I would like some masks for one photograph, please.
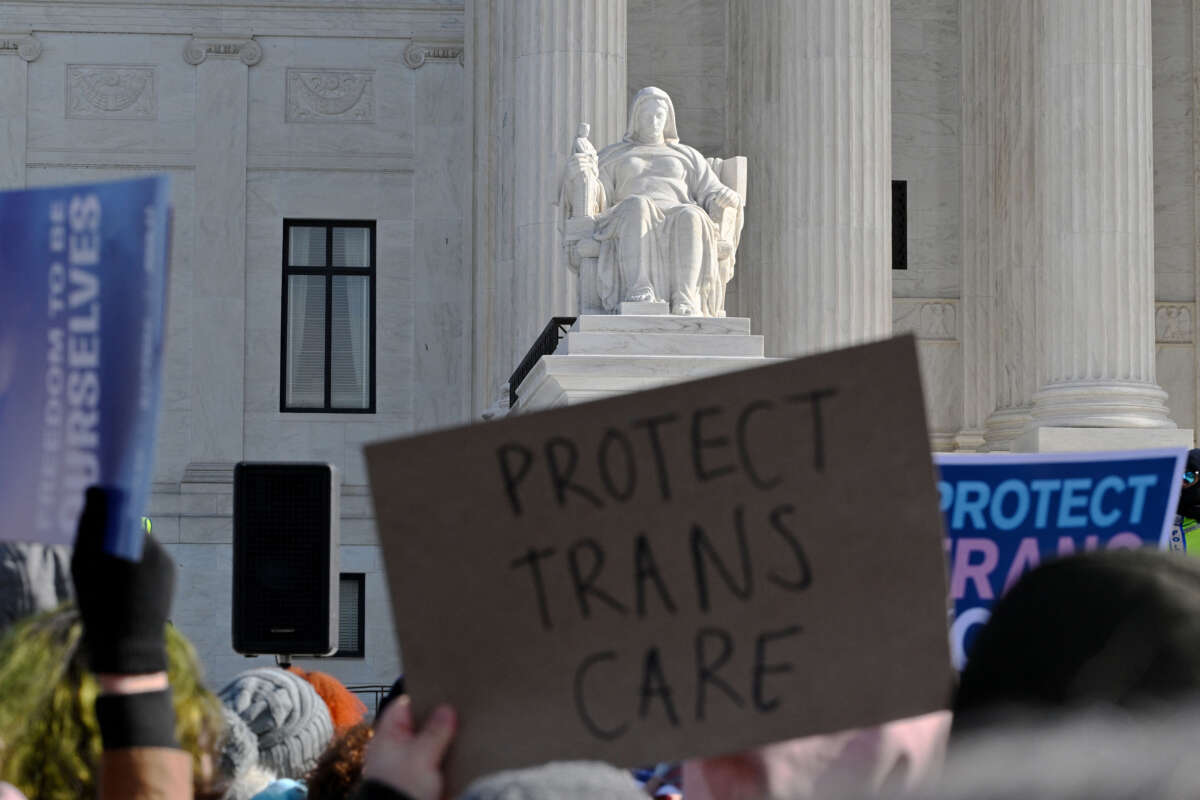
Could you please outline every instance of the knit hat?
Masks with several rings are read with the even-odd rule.
[[[225,727],[218,762],[219,773],[231,781],[235,781],[242,776],[258,762],[258,743],[256,735],[249,729],[243,719],[228,706],[222,704],[221,711]]]
[[[629,773],[601,762],[556,762],[532,768],[500,772],[476,781],[460,796],[459,800],[555,800],[559,798],[574,798],[578,800],[646,800],[646,796]]]
[[[314,688],[325,703],[330,713],[336,735],[341,735],[362,721],[367,713],[366,706],[335,677],[327,673],[319,671],[308,671],[296,666],[290,666],[289,671],[304,679]]]
[[[240,674],[219,693],[222,702],[240,717],[257,737],[258,760],[261,765],[273,770],[281,777],[300,778],[313,766],[332,737],[333,727],[327,707],[311,685],[298,676],[279,668],[267,667],[248,670]]]

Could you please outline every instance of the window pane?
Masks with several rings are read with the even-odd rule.
[[[364,576],[356,575],[341,575],[339,585],[339,631],[338,652],[342,654],[357,653],[359,646],[359,639],[362,622],[362,610],[359,606],[359,585]]]
[[[369,278],[365,276],[333,276],[332,316],[331,403],[332,407],[364,409],[369,407],[370,387],[369,378],[370,349],[372,345],[370,338],[370,307]]]
[[[325,334],[325,277],[294,275],[288,277],[288,296],[287,379],[285,405],[289,407],[322,407],[324,403],[325,356],[324,352]]]
[[[333,258],[332,265],[336,267],[370,267],[370,229],[361,227],[348,228],[344,227],[334,227],[332,237]]]
[[[291,226],[289,230],[289,266],[326,266],[326,227]]]

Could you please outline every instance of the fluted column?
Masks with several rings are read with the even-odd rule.
[[[731,153],[749,156],[747,219],[738,262],[735,312],[759,321],[769,352],[780,356],[812,352],[891,334],[891,171],[890,0],[732,0],[730,18]]]
[[[471,104],[475,142],[472,229],[476,326],[474,392],[476,411],[487,406],[552,316],[576,314],[578,300],[574,277],[567,269],[559,237],[557,202],[562,172],[580,122],[591,124],[591,138],[598,148],[618,140],[624,131],[627,96],[626,59],[626,0],[473,0],[468,7],[468,53],[474,83]]]
[[[993,171],[996,153],[993,97],[996,86],[996,56],[993,36],[995,8],[992,0],[964,0],[960,3],[961,79],[961,171],[962,335],[964,388],[963,427],[956,439],[957,450],[977,451],[985,448],[985,423],[995,407],[995,384],[996,362],[993,351],[995,290],[991,256],[995,186]]]
[[[985,435],[988,450],[1008,450],[1030,421],[1033,396],[1038,388],[1038,327],[1037,310],[1038,281],[1043,255],[1043,190],[1037,170],[1038,127],[1041,116],[1042,65],[1040,58],[1042,8],[1045,0],[1007,0],[989,7],[995,62],[994,83],[988,98],[994,148],[992,208],[990,255],[995,300],[993,333],[995,382],[994,410],[986,420]]]
[[[1040,372],[1041,390],[1034,396],[1032,427],[1174,428],[1164,404],[1166,396],[1155,382],[1153,266],[1153,209],[1150,0],[1045,0],[1043,21],[1044,113],[1039,136],[1039,169],[1045,184],[1043,264],[1038,317],[1044,352]]]

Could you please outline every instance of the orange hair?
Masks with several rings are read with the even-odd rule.
[[[306,671],[296,666],[292,666],[288,669],[311,684],[327,706],[332,720],[336,736],[342,734],[362,721],[366,714],[366,706],[337,679],[328,673],[317,671]]]

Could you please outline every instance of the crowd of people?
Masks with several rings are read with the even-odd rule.
[[[637,772],[593,761],[552,763],[485,776],[457,796],[467,800],[681,797],[691,800],[750,800],[754,798],[1064,798],[1194,798],[1200,795],[1200,762],[1192,757],[1192,734],[1200,730],[1200,707],[1192,704],[1200,687],[1200,560],[1176,553],[1124,550],[1084,553],[1054,560],[1027,573],[1000,599],[975,639],[950,710],[870,728],[796,739],[746,752],[653,767]],[[216,693],[206,685],[192,645],[168,622],[175,572],[167,553],[147,533],[142,561],[130,562],[105,553],[102,542],[121,499],[114,489],[89,488],[69,569],[75,600],[11,621],[0,640],[0,800],[79,798],[206,798],[226,800],[441,800],[448,790],[442,766],[461,722],[451,706],[441,706],[419,721],[399,679],[374,716],[346,687],[325,673],[275,667],[248,669]],[[1200,512],[1200,485],[1181,500],[1181,511]],[[1200,470],[1199,449],[1189,454],[1189,470]]]

